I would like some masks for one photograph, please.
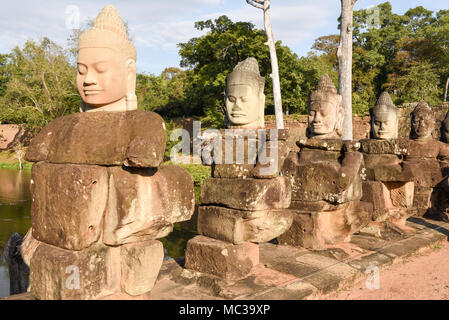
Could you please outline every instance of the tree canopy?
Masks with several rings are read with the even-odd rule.
[[[250,57],[255,57],[258,61],[261,75],[266,78],[265,92],[268,113],[273,113],[273,101],[270,56],[268,47],[264,44],[267,39],[264,31],[256,28],[251,22],[232,22],[227,16],[222,16],[214,20],[195,22],[195,28],[199,30],[208,30],[207,34],[197,38],[192,38],[188,42],[179,44],[181,60],[181,66],[187,68],[192,71],[191,85],[187,92],[187,102],[193,114],[204,115],[206,120],[216,125],[222,124],[224,115],[223,106],[223,99],[226,77],[233,69],[238,62]],[[279,62],[279,69],[284,111],[288,110],[291,113],[305,111],[305,102],[304,97],[309,93],[303,89],[308,87],[303,74],[307,72],[315,79],[319,78],[315,64],[308,65],[295,54],[286,46],[282,45],[281,41],[276,41],[276,50]]]
[[[424,100],[431,104],[438,104],[442,102],[444,85],[449,75],[449,10],[441,10],[435,13],[421,6],[410,9],[402,15],[393,13],[391,4],[387,1],[377,6],[379,14],[379,26],[371,27],[372,21],[372,10],[362,10],[354,11],[354,17],[353,88],[353,109],[355,113],[362,113],[375,104],[377,98],[383,90],[387,90],[397,104]],[[336,62],[333,58],[338,44],[338,35],[329,35],[318,38],[315,42],[313,49],[320,53],[320,59],[336,66]]]

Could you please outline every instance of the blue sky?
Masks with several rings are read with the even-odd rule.
[[[252,21],[258,28],[263,28],[262,11],[249,6],[245,0],[108,0],[40,0],[18,0],[3,3],[0,17],[0,53],[7,53],[16,45],[21,45],[28,39],[37,39],[43,36],[47,36],[61,45],[66,45],[66,40],[72,31],[67,25],[67,9],[75,5],[80,14],[80,22],[85,21],[87,17],[94,18],[106,4],[114,4],[124,20],[128,21],[129,28],[138,53],[137,64],[139,72],[149,72],[158,74],[166,67],[179,65],[179,56],[176,44],[187,41],[192,37],[202,35],[194,27],[194,21],[213,19],[224,14],[234,21]],[[271,0],[272,12],[272,25],[275,39],[280,40],[300,56],[307,54],[316,38],[322,35],[337,33],[337,19],[340,14],[340,0]],[[448,0],[390,0],[394,12],[403,13],[409,9],[421,5],[430,10],[436,11],[449,8]],[[367,0],[358,0],[355,6],[355,10],[369,8],[385,1]]]

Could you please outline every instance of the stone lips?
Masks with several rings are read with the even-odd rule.
[[[53,163],[91,164],[102,165],[120,165],[124,164],[131,167],[157,167],[162,163],[166,144],[166,134],[164,121],[160,116],[153,112],[138,110],[121,112],[80,113],[58,118],[49,123],[31,142],[24,159],[32,162],[45,161]]]
[[[194,212],[194,190],[192,177],[184,168],[172,165],[159,167],[156,171],[149,169],[133,169],[127,170],[117,167],[108,168],[110,175],[108,204],[105,215],[104,236],[104,243],[111,245],[115,245],[164,237],[170,233],[174,223],[189,220]]]

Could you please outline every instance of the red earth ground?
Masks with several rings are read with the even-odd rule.
[[[379,289],[368,289],[366,284],[367,278],[360,281],[350,288],[329,295],[321,299],[330,300],[435,300],[449,300],[449,242],[445,242],[440,245],[437,245],[421,256],[416,256],[405,262],[392,265],[380,270],[379,275]]]

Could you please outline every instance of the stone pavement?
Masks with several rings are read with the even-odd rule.
[[[183,259],[168,259],[164,262],[153,290],[147,295],[138,297],[141,299],[172,300],[198,300],[229,299],[262,300],[266,299],[283,300],[316,299],[350,286],[367,277],[366,270],[369,266],[377,266],[381,271],[383,267],[412,258],[419,259],[419,255],[444,241],[448,241],[449,231],[449,223],[421,218],[410,218],[406,224],[419,230],[414,235],[410,236],[395,234],[383,235],[388,241],[372,236],[356,234],[347,247],[336,247],[318,251],[313,251],[268,243],[260,244],[260,263],[248,277],[237,281],[227,282],[213,276],[188,270],[182,268]],[[6,299],[30,299],[30,293],[7,297]],[[111,296],[110,299],[121,299],[127,297],[121,296]]]

